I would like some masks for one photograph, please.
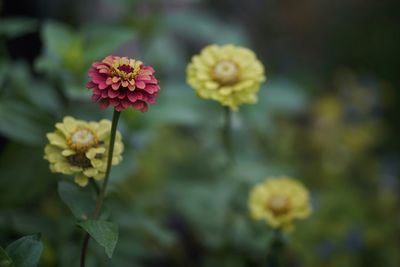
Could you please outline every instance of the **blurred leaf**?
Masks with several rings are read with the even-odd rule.
[[[43,81],[35,81],[30,88],[25,88],[29,90],[33,90],[36,92],[33,94],[26,91],[26,96],[30,102],[40,109],[44,110],[49,113],[56,114],[60,113],[62,105],[59,97],[56,92],[56,90],[47,83]]]
[[[67,26],[57,22],[49,21],[44,24],[42,31],[42,38],[46,48],[46,52],[53,56],[61,56],[65,54],[70,50],[72,50],[77,42],[80,42],[80,36]]]
[[[103,246],[108,257],[111,258],[116,245],[118,240],[118,226],[113,223],[105,221],[95,220],[89,220],[82,222],[78,223],[84,230],[88,232],[91,236],[95,240],[102,246]]]
[[[42,31],[42,39],[45,48],[45,52],[36,62],[36,66],[38,70],[53,73],[60,72],[60,65],[66,68],[76,74],[80,74],[83,68],[83,43],[81,35],[66,25],[58,22],[49,21],[44,24]],[[65,76],[68,74],[66,73],[60,73],[60,75]]]
[[[53,181],[54,177],[50,177],[50,172],[48,168],[48,163],[43,158],[43,147],[34,147],[13,143],[9,143],[3,150],[0,159],[0,206],[14,207],[22,204],[26,204],[29,199],[36,196],[41,193],[45,192],[48,188],[49,184]],[[21,189],[30,189],[25,191],[22,194]]]
[[[6,250],[9,255],[14,261],[15,267],[33,267],[37,266],[41,256],[43,248],[42,242],[40,240],[40,234],[36,235],[32,235],[23,237],[15,241],[8,246],[7,246]]]
[[[152,38],[146,48],[144,57],[147,61],[152,62],[152,65],[157,67],[157,72],[167,75],[176,75],[176,73],[185,73],[185,68],[187,64],[185,54],[181,52],[185,49],[184,48],[177,38],[166,31],[158,34]],[[165,53],[166,50],[169,53]]]
[[[240,45],[246,45],[248,41],[245,34],[239,25],[234,25],[231,23],[225,23],[204,12],[177,12],[173,13],[169,12],[164,19],[165,20],[164,24],[177,31],[182,33],[186,37],[190,37],[208,43],[216,43],[221,44],[232,43]]]
[[[45,144],[45,135],[49,128],[50,116],[30,106],[29,104],[12,100],[8,101],[0,100],[0,133],[1,133],[11,139],[29,144]]]
[[[122,27],[114,26],[116,27],[105,26],[101,27],[97,24],[92,27],[89,27],[83,30],[85,37],[87,37],[85,44],[84,63],[91,64],[94,60],[99,60],[112,53],[125,44],[129,41],[133,41],[136,36],[136,34],[133,30],[126,27]]]
[[[285,79],[279,79],[275,80],[267,81],[261,89],[260,92],[260,101],[259,105],[265,107],[271,111],[278,111],[292,113],[296,113],[302,111],[304,111],[307,107],[309,100],[303,88],[302,88],[297,84],[289,80]]]
[[[1,247],[0,248],[0,267],[13,267],[14,265],[12,260],[8,255],[5,250]]]
[[[9,38],[13,38],[21,35],[35,31],[37,26],[37,21],[33,19],[27,18],[23,18],[14,17],[10,18],[2,18],[0,21],[0,35],[3,35]]]
[[[208,104],[197,98],[193,90],[191,90],[182,84],[174,83],[163,85],[163,90],[160,94],[157,105],[152,108],[148,115],[150,120],[164,124],[168,124],[198,125],[201,120],[208,117],[204,114],[211,111],[209,109],[204,109],[204,106]],[[179,106],[175,104],[179,102]]]
[[[58,192],[62,200],[69,208],[75,217],[79,220],[87,220],[93,212],[95,205],[95,201],[89,192],[84,188],[80,188],[75,184],[64,181],[60,181],[58,184]]]

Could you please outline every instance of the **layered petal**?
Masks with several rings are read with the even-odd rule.
[[[152,67],[144,65],[141,61],[127,58],[128,57],[108,56],[101,61],[93,63],[89,71],[89,76],[91,80],[85,86],[93,92],[92,101],[97,102],[100,108],[105,109],[110,105],[114,107],[118,112],[130,107],[145,112],[148,108],[148,104],[154,104],[159,90],[158,80],[154,76],[155,71]]]

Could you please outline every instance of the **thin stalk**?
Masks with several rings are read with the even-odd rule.
[[[105,178],[100,189],[100,191],[97,198],[96,205],[93,215],[93,220],[96,220],[100,214],[101,209],[104,201],[107,186],[111,170],[114,146],[117,128],[118,120],[119,120],[120,112],[114,110],[112,122],[111,132],[110,139],[106,171]],[[85,260],[88,246],[90,238],[90,234],[86,233],[83,243],[81,251],[80,266],[83,267],[85,266]]]
[[[273,239],[270,244],[268,253],[267,254],[267,262],[266,267],[282,267],[283,265],[283,255],[285,247],[285,242],[284,237],[281,231],[280,230],[276,230],[273,234]]]
[[[92,180],[94,179],[89,179],[89,181],[94,190],[96,194],[97,197],[100,193],[100,188],[96,182],[97,181]]]
[[[228,107],[224,107],[224,125],[222,131],[223,144],[229,163],[234,163],[235,159],[233,143],[232,138],[232,113],[230,108]]]

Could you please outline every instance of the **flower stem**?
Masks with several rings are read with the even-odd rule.
[[[100,189],[100,191],[97,198],[96,205],[93,215],[93,220],[95,220],[99,217],[100,213],[104,200],[107,186],[111,170],[112,161],[116,134],[118,121],[120,116],[120,112],[114,110],[111,129],[109,148],[107,162],[107,166],[106,171],[105,178]],[[81,267],[85,267],[85,260],[88,246],[90,238],[90,234],[86,233],[83,243],[81,252],[80,265]]]
[[[235,159],[233,144],[232,139],[232,113],[230,108],[228,107],[224,107],[224,125],[222,133],[223,143],[223,144],[229,163],[234,163]]]
[[[267,262],[266,266],[269,267],[282,267],[283,265],[282,260],[282,256],[284,252],[285,246],[285,242],[284,237],[281,231],[277,230],[273,232],[273,238],[270,244],[268,253],[267,254]]]

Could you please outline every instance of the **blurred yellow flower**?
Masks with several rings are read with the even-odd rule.
[[[293,219],[303,219],[307,217],[311,214],[311,208],[308,190],[299,182],[297,180],[287,177],[272,177],[266,179],[264,182],[257,185],[251,190],[248,204],[252,218],[258,220],[263,219],[273,228],[280,229],[284,231],[291,231],[293,228]]]
[[[187,82],[196,92],[201,97],[205,99],[212,99],[218,101],[224,106],[228,106],[232,110],[238,110],[239,106],[246,103],[250,104],[257,102],[257,93],[260,87],[261,82],[265,81],[264,71],[264,67],[253,52],[247,48],[230,45],[216,46],[218,45],[211,45],[202,49],[199,55],[194,55],[191,62],[187,67]]]
[[[110,120],[102,120],[99,122],[88,122],[79,120],[66,116],[61,123],[55,123],[56,131],[46,134],[49,142],[45,147],[45,153],[44,158],[50,162],[50,171],[70,175],[75,175],[75,182],[81,186],[86,186],[89,178],[93,178],[97,180],[102,180],[105,175],[110,138],[111,124]],[[122,159],[122,154],[124,147],[121,138],[121,134],[117,131],[113,154],[112,165],[117,165]]]

